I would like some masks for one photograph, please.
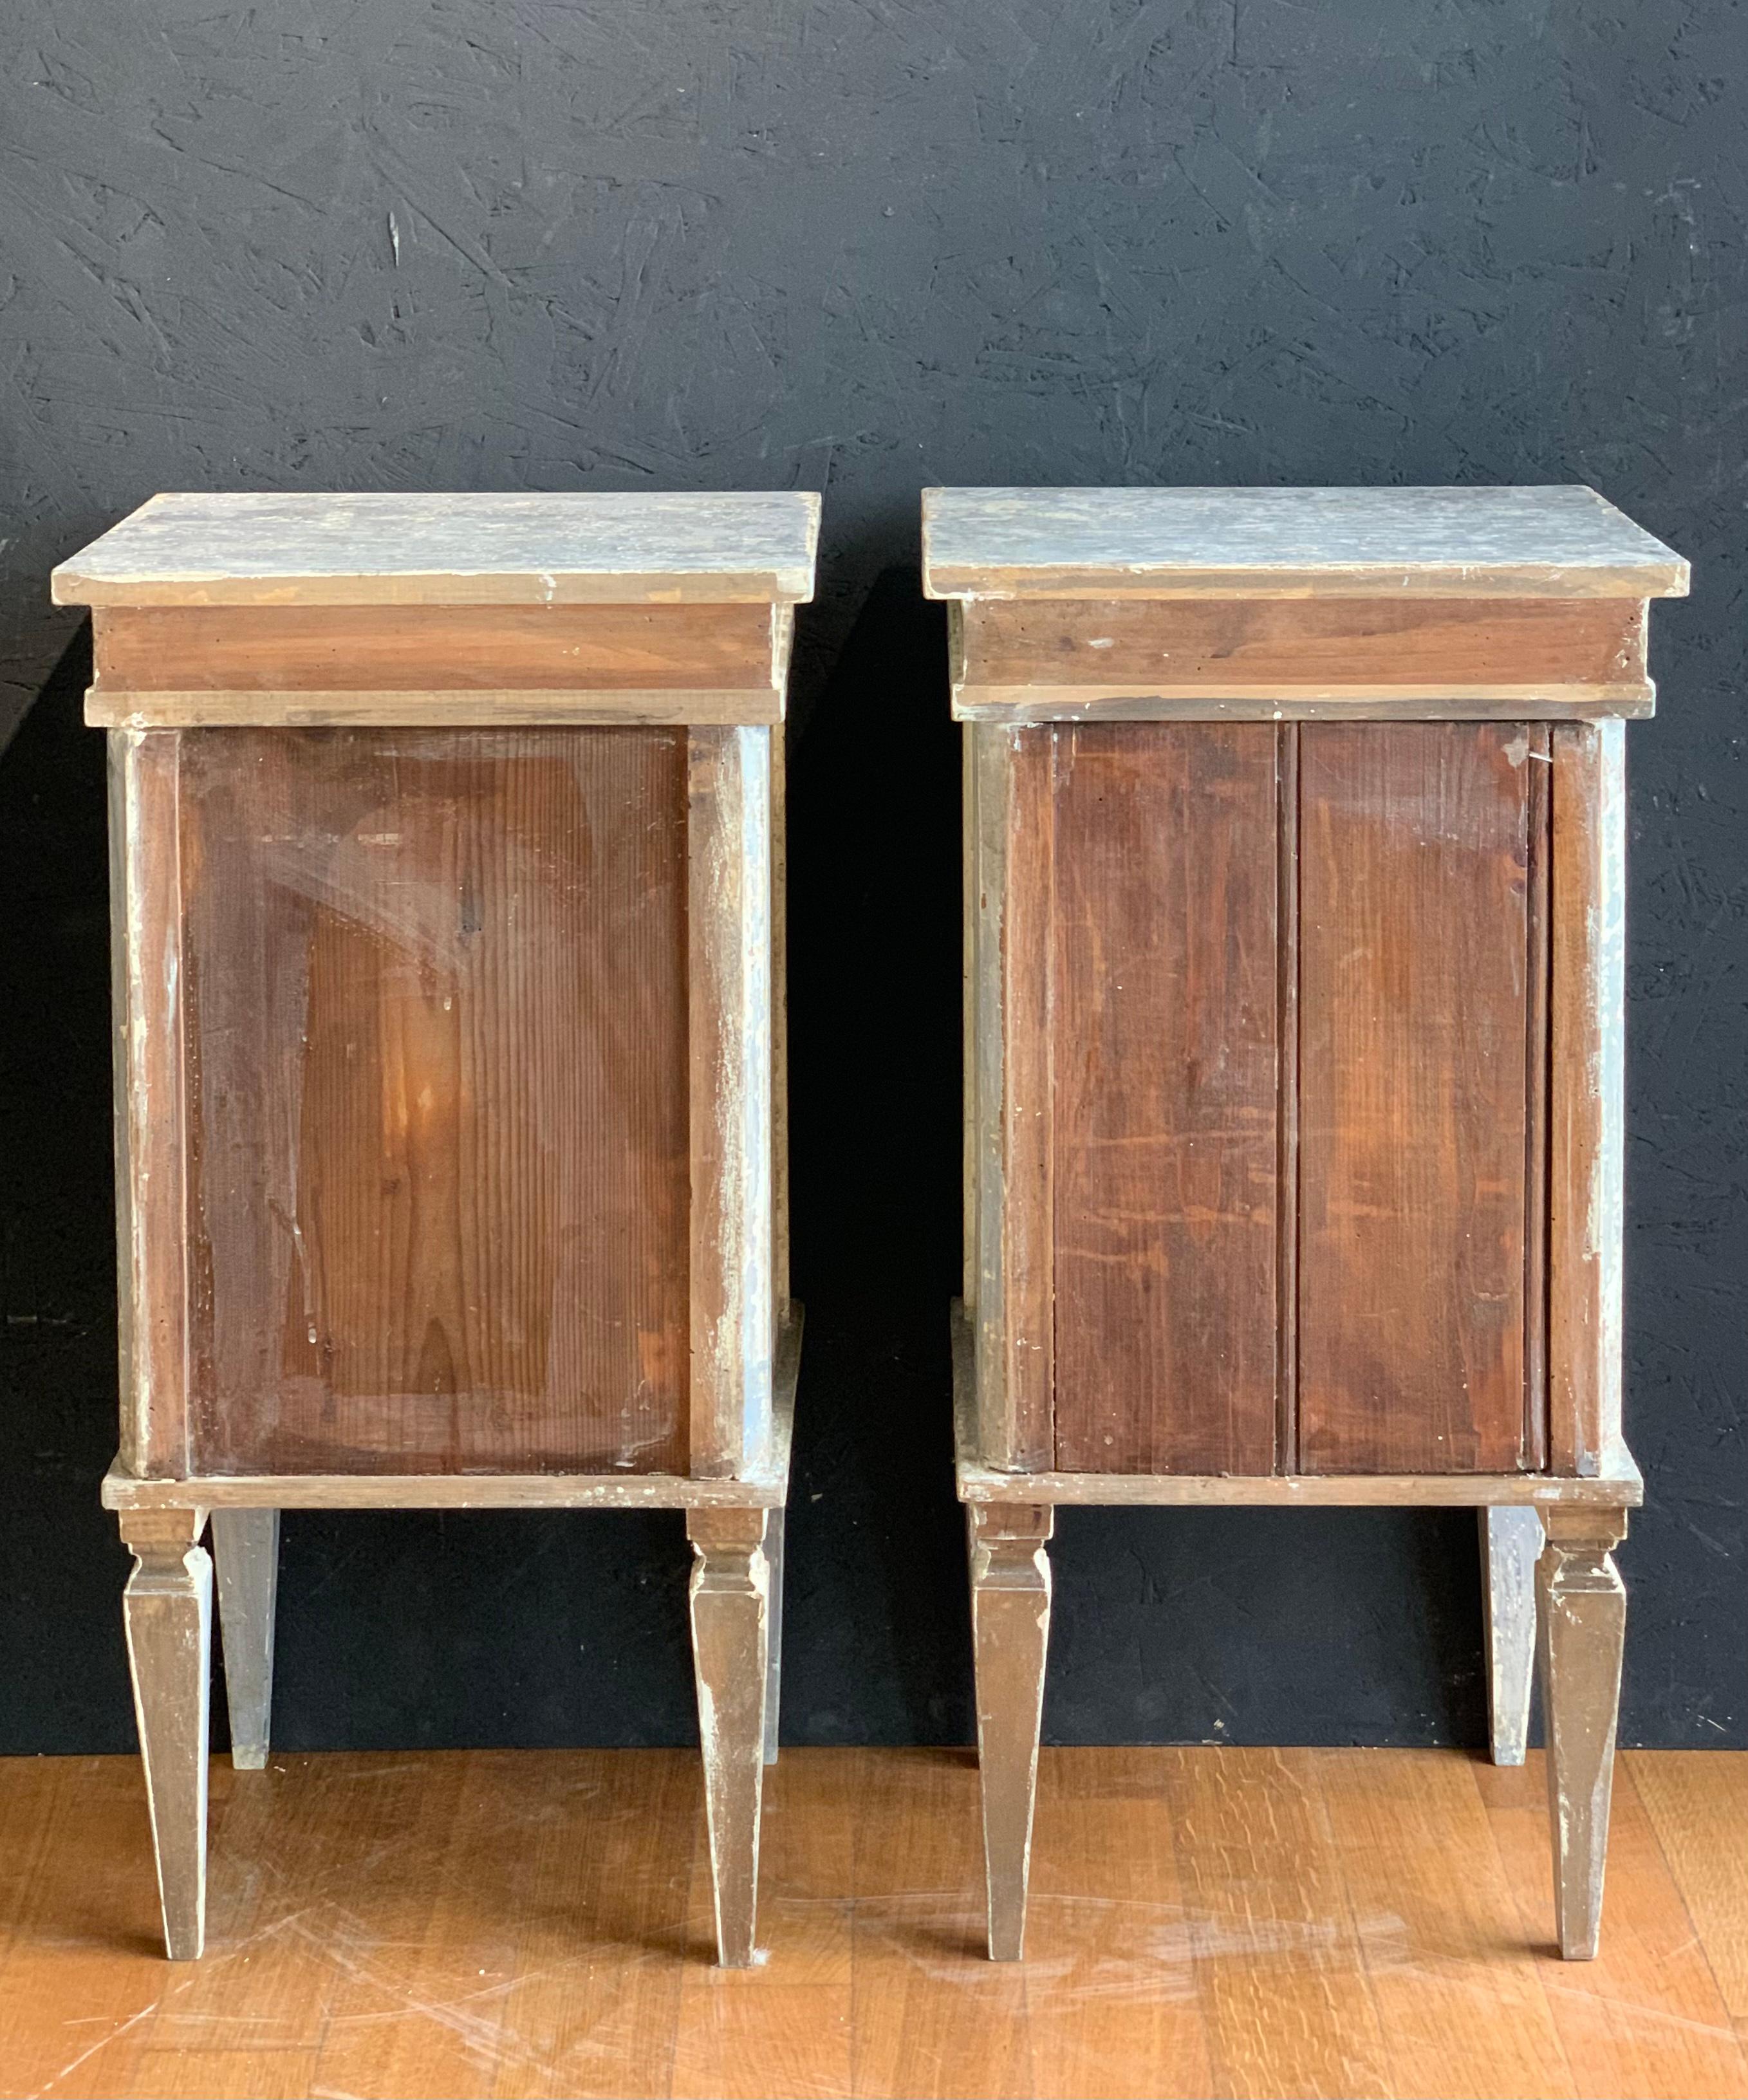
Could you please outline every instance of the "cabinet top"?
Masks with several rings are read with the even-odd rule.
[[[923,495],[924,589],[929,597],[967,598],[1356,595],[1653,597],[1685,595],[1688,564],[1588,487],[929,489]]]
[[[815,493],[585,493],[553,494],[160,494],[55,570],[51,582],[55,602],[97,605],[224,605],[794,602],[811,598],[821,499]]]

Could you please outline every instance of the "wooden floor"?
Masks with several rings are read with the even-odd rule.
[[[1618,1771],[1602,1959],[1563,1965],[1552,1955],[1541,1766],[1499,1772],[1459,1754],[1198,1749],[1046,1751],[1043,1763],[1028,1961],[999,1969],[982,1958],[975,1766],[965,1753],[786,1751],[770,1780],[759,1969],[730,1975],[711,1966],[697,1760],[678,1752],[280,1758],[261,1776],[214,1766],[210,1951],[199,1965],[159,1959],[142,1785],[131,1759],[0,1762],[0,2088],[6,2094],[248,2096],[888,2095],[1748,2095],[1748,1756],[1633,1754]]]

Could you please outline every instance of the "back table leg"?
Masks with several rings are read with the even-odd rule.
[[[1567,1959],[1594,1959],[1597,1948],[1609,1816],[1624,1633],[1625,1592],[1609,1550],[1626,1534],[1626,1511],[1550,1507],[1543,1515],[1547,1541],[1537,1568],[1539,1639],[1558,1934],[1561,1954]]]
[[[166,1952],[172,1960],[198,1958],[204,1945],[212,1564],[198,1542],[206,1519],[203,1510],[128,1511],[119,1517],[122,1538],[137,1562],[124,1594],[124,1617],[157,1864]]]
[[[1053,1509],[1043,1506],[972,1505],[969,1511],[972,1606],[987,1890],[990,1956],[993,1961],[1018,1960],[1022,1953],[1051,1595],[1051,1575],[1045,1546],[1053,1527]]]
[[[269,1746],[276,1600],[280,1514],[276,1509],[214,1510],[211,1523],[226,1679],[233,1767],[241,1770],[260,1770],[265,1767]]]
[[[1540,1516],[1533,1507],[1501,1506],[1479,1511],[1490,1746],[1493,1761],[1498,1765],[1521,1765],[1525,1759],[1536,1639],[1535,1568],[1543,1540]]]

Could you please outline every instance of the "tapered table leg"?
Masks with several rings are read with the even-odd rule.
[[[696,1509],[688,1512],[688,1531],[696,1557],[691,1582],[691,1611],[719,1961],[724,1967],[747,1967],[754,1957],[759,1833],[766,1736],[771,1571],[766,1552],[768,1512],[757,1509]]]
[[[206,1519],[204,1511],[125,1511],[120,1520],[122,1538],[136,1560],[124,1595],[124,1616],[157,1864],[166,1953],[174,1960],[197,1959],[204,1946],[212,1564],[198,1542]]]
[[[1626,1511],[1552,1507],[1545,1512],[1546,1545],[1538,1565],[1538,1649],[1543,1698],[1557,1926],[1561,1954],[1567,1959],[1593,1959],[1597,1951],[1611,1797],[1625,1622],[1625,1591],[1609,1551],[1626,1534]]]
[[[1053,1527],[1053,1511],[1048,1507],[984,1505],[970,1507],[972,1607],[991,1959],[1017,1960],[1022,1955],[1040,1734],[1050,1612],[1051,1575],[1045,1546]]]
[[[768,1656],[764,1747],[764,1762],[768,1767],[777,1762],[779,1750],[780,1701],[784,1587],[785,1511],[780,1508],[769,1511],[766,1550],[770,1573],[768,1616]]]
[[[1538,1513],[1528,1507],[1495,1507],[1479,1511],[1490,1747],[1493,1762],[1502,1766],[1521,1765],[1525,1759],[1536,1640],[1535,1568],[1544,1538]]]
[[[211,1529],[227,1696],[232,1765],[239,1770],[263,1769],[269,1749],[276,1598],[280,1538],[280,1511],[273,1509],[227,1509],[212,1511]]]

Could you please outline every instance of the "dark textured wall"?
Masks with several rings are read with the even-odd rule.
[[[0,765],[0,1748],[117,1748],[130,1736],[116,1599],[126,1564],[95,1497],[114,1438],[100,749],[77,726],[79,647],[44,602],[48,566],[158,488],[817,487],[828,492],[822,594],[805,620],[792,761],[797,1272],[810,1311],[793,1515],[786,1727],[794,1740],[963,1738],[969,1725],[962,1545],[948,1485],[944,1313],[957,1266],[956,758],[942,686],[942,624],[915,587],[916,488],[940,482],[1590,481],[1694,560],[1696,593],[1653,624],[1664,712],[1635,731],[1629,1407],[1651,1500],[1622,1556],[1633,1597],[1624,1733],[1633,1740],[1748,1741],[1742,1355],[1748,968],[1741,689],[1748,384],[1748,179],[1740,127],[1748,14],[1680,0],[616,0],[12,1],[0,121],[0,676],[25,723]],[[1067,1740],[1477,1740],[1481,1723],[1473,1524],[1465,1515],[1085,1511],[1064,1517],[1048,1728]],[[691,1730],[677,1518],[328,1517],[287,1520],[276,1731],[283,1745],[677,1740]]]

